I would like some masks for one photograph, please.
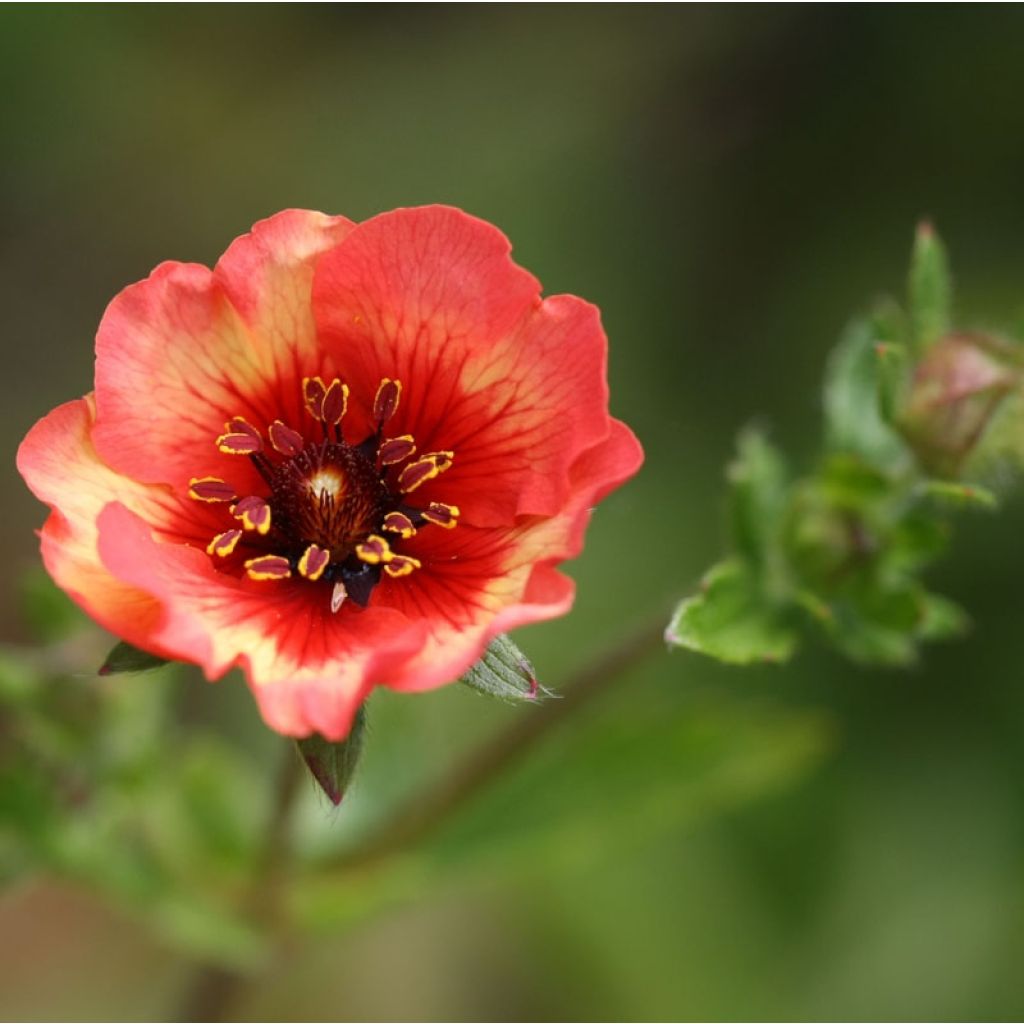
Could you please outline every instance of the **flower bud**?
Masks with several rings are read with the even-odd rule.
[[[956,333],[946,335],[929,348],[917,365],[899,417],[900,429],[925,469],[943,477],[956,477],[967,458],[975,449],[999,407],[1020,381],[1019,369],[1012,364],[1010,350],[995,338],[981,334]]]

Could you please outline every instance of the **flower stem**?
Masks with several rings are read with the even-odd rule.
[[[483,743],[453,767],[431,788],[404,803],[393,815],[355,847],[330,860],[323,868],[330,872],[368,867],[406,849],[431,833],[471,801],[564,721],[603,692],[627,670],[664,647],[664,616],[659,616],[625,638],[618,646],[594,659],[570,677],[560,690],[560,699],[551,701],[531,714],[523,714],[502,732]]]
[[[290,854],[290,815],[305,771],[293,743],[287,742],[281,763],[263,842],[246,895],[240,909],[247,919],[262,925],[273,938],[280,929],[281,900],[288,873]],[[249,976],[245,971],[218,964],[209,963],[200,965],[185,991],[176,1018],[184,1022],[225,1020]]]

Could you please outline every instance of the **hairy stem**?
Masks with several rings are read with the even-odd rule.
[[[290,855],[290,829],[291,813],[303,774],[303,766],[293,744],[288,741],[281,763],[260,855],[241,909],[248,919],[261,924],[272,934],[279,929],[283,891],[287,879]],[[186,989],[176,1016],[181,1021],[221,1021],[227,1018],[238,995],[248,980],[246,972],[217,964],[206,964],[199,967]]]
[[[407,849],[432,832],[472,800],[568,718],[608,688],[624,672],[664,646],[664,619],[660,616],[629,636],[613,649],[601,655],[573,674],[560,690],[560,697],[529,713],[524,713],[502,732],[486,741],[455,765],[433,787],[402,804],[394,814],[357,846],[324,865],[328,871],[362,868]]]

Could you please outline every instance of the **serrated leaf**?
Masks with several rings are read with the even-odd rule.
[[[728,468],[727,475],[731,486],[730,509],[731,541],[736,552],[757,570],[773,569],[779,557],[780,539],[780,524],[786,501],[786,468],[780,452],[758,431],[750,429],[739,435],[737,456]]]
[[[920,495],[939,504],[959,508],[972,508],[990,511],[998,509],[999,499],[993,492],[979,485],[939,480],[927,480],[920,484],[918,490]]]
[[[908,300],[913,346],[919,354],[950,330],[952,288],[947,256],[943,244],[929,223],[924,222],[918,226],[912,254],[908,290]]]
[[[124,642],[119,642],[110,652],[97,673],[104,676],[122,673],[143,672],[162,667],[170,662],[168,660],[134,647]]]
[[[299,752],[312,775],[325,794],[336,806],[340,804],[355,774],[363,748],[366,728],[365,704],[358,709],[348,736],[340,742],[332,742],[317,734],[297,741]]]
[[[507,635],[499,635],[490,642],[483,656],[459,681],[477,691],[507,702],[534,701],[547,693],[538,684],[533,666],[513,641]]]
[[[731,560],[715,566],[702,581],[702,593],[682,601],[665,635],[670,644],[708,655],[726,663],[783,662],[790,658],[796,646],[797,635],[787,622],[783,610],[769,602],[760,591],[749,568],[739,561]]]
[[[879,377],[879,362],[873,328],[869,320],[857,319],[848,325],[831,355],[827,366],[824,387],[825,431],[827,448],[832,452],[856,454],[876,465],[890,467],[905,461],[906,455],[902,441],[884,420],[881,407],[881,387]]]

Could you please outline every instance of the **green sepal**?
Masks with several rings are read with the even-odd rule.
[[[538,685],[533,665],[512,640],[507,635],[499,635],[490,642],[482,658],[463,675],[459,681],[477,691],[506,702],[517,703],[524,701],[536,701],[548,693]]]
[[[952,285],[945,248],[929,222],[922,222],[918,227],[913,248],[908,286],[908,301],[913,345],[916,352],[921,353],[950,330]]]
[[[683,601],[678,607],[666,633],[667,643],[707,655],[728,663],[741,665],[759,662],[781,663],[788,660],[796,648],[797,636],[783,608],[773,605],[762,594],[749,567],[737,560],[728,560],[713,567],[702,581],[700,593]]]
[[[98,670],[98,674],[102,676],[124,673],[134,673],[148,671],[161,667],[169,663],[168,660],[137,648],[124,642],[119,642],[108,654],[103,664]]]
[[[357,711],[348,735],[343,741],[331,742],[318,734],[296,741],[300,754],[313,777],[322,790],[335,806],[341,803],[355,774],[364,745],[367,717],[364,703]]]

